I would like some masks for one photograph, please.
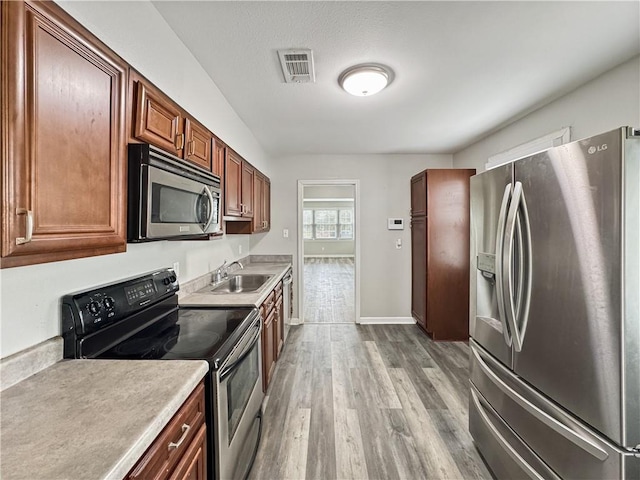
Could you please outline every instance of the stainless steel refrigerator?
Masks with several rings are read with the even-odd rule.
[[[640,131],[626,127],[547,150],[471,177],[471,312],[470,316],[471,382],[469,424],[471,433],[481,454],[498,478],[640,479],[640,196]]]

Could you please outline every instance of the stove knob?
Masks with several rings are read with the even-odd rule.
[[[89,303],[88,308],[89,312],[95,315],[99,314],[101,310],[101,304],[95,301],[91,301],[93,302]]]
[[[171,282],[170,277],[165,277],[163,280],[163,284],[168,286]]]
[[[107,297],[103,300],[103,304],[106,309],[111,309],[113,308],[115,304],[115,300],[111,297]]]
[[[177,279],[178,278],[174,275],[172,275],[168,278],[170,279],[170,283],[174,283]]]

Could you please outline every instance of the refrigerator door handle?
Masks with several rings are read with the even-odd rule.
[[[526,411],[553,430],[585,451],[602,461],[606,460],[609,455],[606,451],[563,424],[542,410],[531,403],[511,388],[501,379],[497,376],[481,357],[479,353],[475,347],[471,346],[471,351],[484,374],[506,395]]]
[[[496,266],[495,270],[496,280],[495,284],[496,289],[498,312],[502,326],[505,342],[508,346],[512,346],[512,339],[510,329],[506,319],[504,291],[503,286],[503,259],[505,224],[507,215],[507,208],[511,192],[512,183],[508,183],[505,188],[498,219],[498,223],[496,239]]]
[[[520,348],[521,350],[528,323],[531,300],[532,288],[533,255],[531,235],[531,228],[527,205],[524,190],[522,190],[520,201],[521,205],[520,216],[522,220],[524,233],[524,243],[526,247],[521,248],[524,258],[521,264],[520,275],[520,284],[524,283],[524,289],[522,297],[522,307],[517,318],[516,326],[519,334]]]
[[[498,442],[509,455],[531,479],[538,480],[545,480],[533,467],[531,467],[500,433],[493,424],[485,412],[476,393],[473,388],[470,390],[471,398],[479,414],[479,415],[485,425]],[[554,480],[559,480],[558,476]]]
[[[502,264],[503,270],[506,274],[503,278],[503,291],[506,291],[505,300],[506,319],[512,334],[514,350],[519,353],[522,349],[528,318],[530,303],[532,267],[531,242],[530,224],[525,200],[521,182],[516,182],[512,199],[506,221],[505,234],[506,247],[503,254]],[[522,240],[521,227],[519,221],[521,217],[524,224],[524,240],[520,246],[520,260],[518,272],[520,277],[518,281],[518,290],[523,293],[524,298],[518,296],[518,308],[516,308],[516,298],[512,265],[513,267],[514,246],[516,235]]]

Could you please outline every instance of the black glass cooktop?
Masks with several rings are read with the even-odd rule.
[[[217,358],[225,356],[224,350],[230,349],[255,318],[257,311],[249,307],[228,309],[222,308],[203,308],[188,307],[176,309],[160,320],[102,353],[95,358],[116,359],[202,359],[214,363]]]

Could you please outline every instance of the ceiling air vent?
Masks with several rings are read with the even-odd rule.
[[[313,55],[311,49],[292,49],[290,50],[278,50],[279,57],[285,81],[285,83],[315,83],[315,75],[313,61]]]

